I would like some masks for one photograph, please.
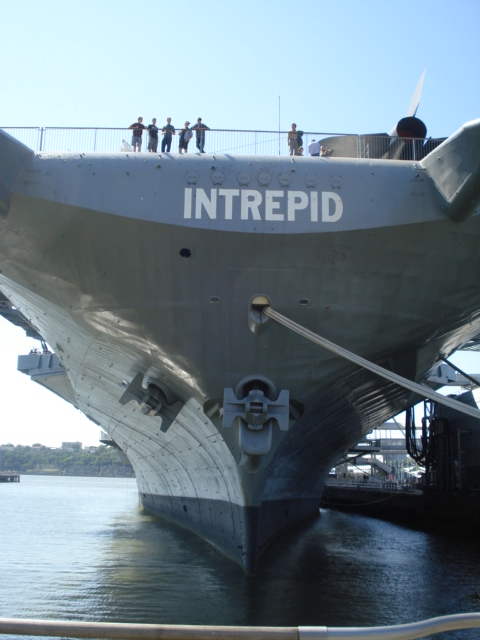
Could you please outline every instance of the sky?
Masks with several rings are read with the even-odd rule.
[[[175,127],[200,116],[210,128],[278,130],[280,96],[280,128],[287,131],[293,121],[303,130],[337,133],[388,133],[406,112],[421,73],[427,69],[418,115],[426,124],[429,137],[446,137],[466,122],[480,117],[480,37],[480,2],[476,0],[381,0],[262,0],[182,2],[111,0],[34,0],[0,0],[2,35],[0,42],[1,83],[0,126],[127,127],[141,115],[147,123],[155,116],[161,124],[170,116]],[[99,429],[75,410],[16,371],[16,357],[37,344],[23,336],[22,332],[0,319],[0,385],[5,399],[0,427],[0,443],[60,445],[62,441],[79,440],[85,445],[98,444]],[[452,359],[471,373],[480,372],[480,356],[459,354]]]

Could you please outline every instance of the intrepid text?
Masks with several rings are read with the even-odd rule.
[[[221,189],[211,188],[209,196],[203,188],[185,188],[184,211],[184,218],[191,219],[200,219],[204,216],[213,219],[221,218],[227,220],[237,219],[244,220],[264,220],[270,222],[295,222],[297,215],[312,222],[337,222],[343,215],[343,203],[341,198],[336,192],[331,192],[276,190],[265,190],[265,199],[259,190],[237,189]]]

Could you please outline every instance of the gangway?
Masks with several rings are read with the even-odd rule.
[[[368,465],[375,468],[383,474],[386,475],[390,474],[391,470],[391,466],[378,459],[374,458],[364,458],[360,464],[364,465]]]

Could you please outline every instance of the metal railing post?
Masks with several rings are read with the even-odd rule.
[[[42,126],[41,129],[40,134],[41,132],[40,140],[39,151],[41,152],[43,149],[43,145],[44,129]]]

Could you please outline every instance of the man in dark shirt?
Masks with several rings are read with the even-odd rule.
[[[172,136],[175,135],[175,129],[173,125],[171,125],[171,119],[170,116],[167,120],[167,125],[163,126],[162,132],[164,135],[161,148],[162,153],[166,151],[170,152],[172,141]]]
[[[137,123],[133,123],[133,124],[129,126],[129,129],[133,129],[132,144],[134,153],[136,151],[138,146],[138,152],[141,152],[142,140],[143,130],[147,129],[143,123],[143,117],[139,117]]]
[[[205,131],[210,129],[209,127],[203,124],[201,118],[197,118],[197,124],[191,127],[191,129],[196,131],[196,145],[200,153],[204,153],[205,137]]]
[[[187,155],[188,151],[188,146],[190,139],[194,136],[190,128],[189,130],[190,122],[186,120],[184,127],[180,132],[179,137],[179,154],[183,154],[183,150]]]
[[[152,124],[148,125],[148,132],[149,136],[148,149],[149,152],[157,152],[158,142],[158,134],[159,130],[156,124],[156,118],[152,118]]]

